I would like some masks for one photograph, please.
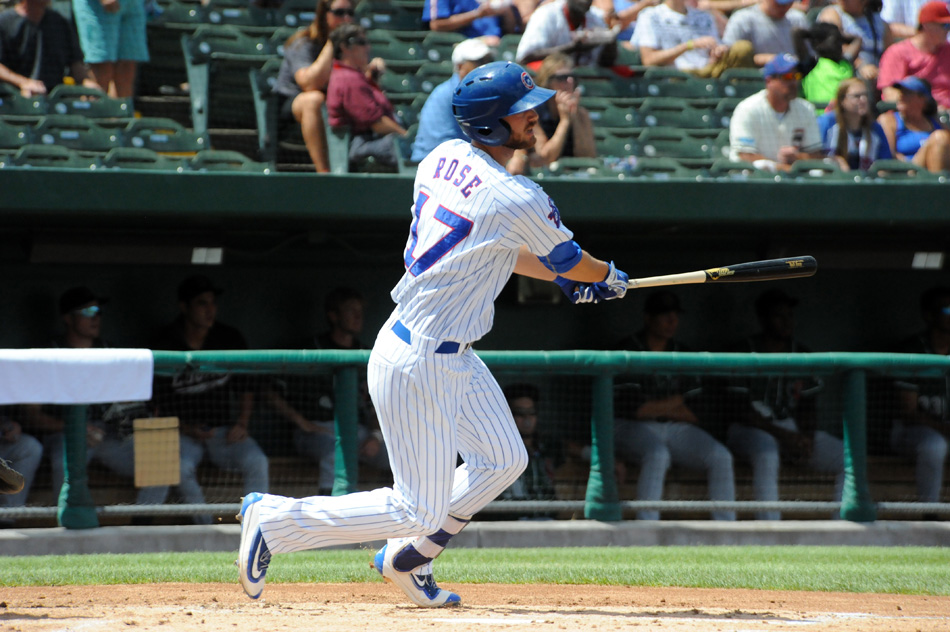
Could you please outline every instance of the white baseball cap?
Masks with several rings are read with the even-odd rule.
[[[493,55],[492,50],[481,38],[471,38],[463,41],[456,45],[452,53],[452,63],[456,66],[467,61],[471,62],[480,61]]]

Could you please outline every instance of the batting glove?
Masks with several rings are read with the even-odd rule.
[[[623,298],[627,292],[628,286],[629,276],[625,273],[617,269],[614,263],[610,261],[608,273],[603,282],[597,284],[593,284],[595,287],[602,284],[606,286],[605,290],[601,292],[601,300],[609,300]]]
[[[561,276],[555,276],[554,283],[558,284],[562,291],[571,303],[575,304],[579,302],[590,302],[588,301],[581,300],[583,297],[580,291],[582,285],[573,280],[565,278]]]

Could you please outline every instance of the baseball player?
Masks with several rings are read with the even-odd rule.
[[[535,145],[536,108],[555,93],[536,86],[524,68],[509,62],[493,62],[471,71],[456,89],[452,101],[454,115],[470,141],[454,139],[438,145],[419,165],[415,181],[410,233],[404,255],[405,274],[390,294],[397,306],[378,334],[368,365],[368,382],[392,466],[393,487],[335,497],[292,498],[256,493],[245,496],[239,517],[242,527],[238,564],[241,584],[250,598],[260,597],[271,555],[388,537],[388,542],[375,556],[374,567],[420,607],[435,607],[459,603],[459,596],[436,586],[431,563],[469,522],[472,516],[519,478],[527,463],[527,454],[501,388],[470,346],[489,331],[493,318],[493,302],[513,272],[558,283],[574,304],[624,297],[628,275],[583,251],[563,224],[556,205],[534,181],[507,173],[504,166],[516,150]],[[465,462],[456,468],[457,454]]]

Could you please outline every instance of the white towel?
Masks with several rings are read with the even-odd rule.
[[[55,348],[51,349],[0,349],[0,404],[28,403],[45,404],[85,404],[147,400],[151,398],[154,362],[151,351],[147,349],[72,349]]]

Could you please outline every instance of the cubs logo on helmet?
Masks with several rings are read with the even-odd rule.
[[[521,76],[521,80],[525,87],[530,90],[535,87],[533,80],[527,72],[522,72]]]

